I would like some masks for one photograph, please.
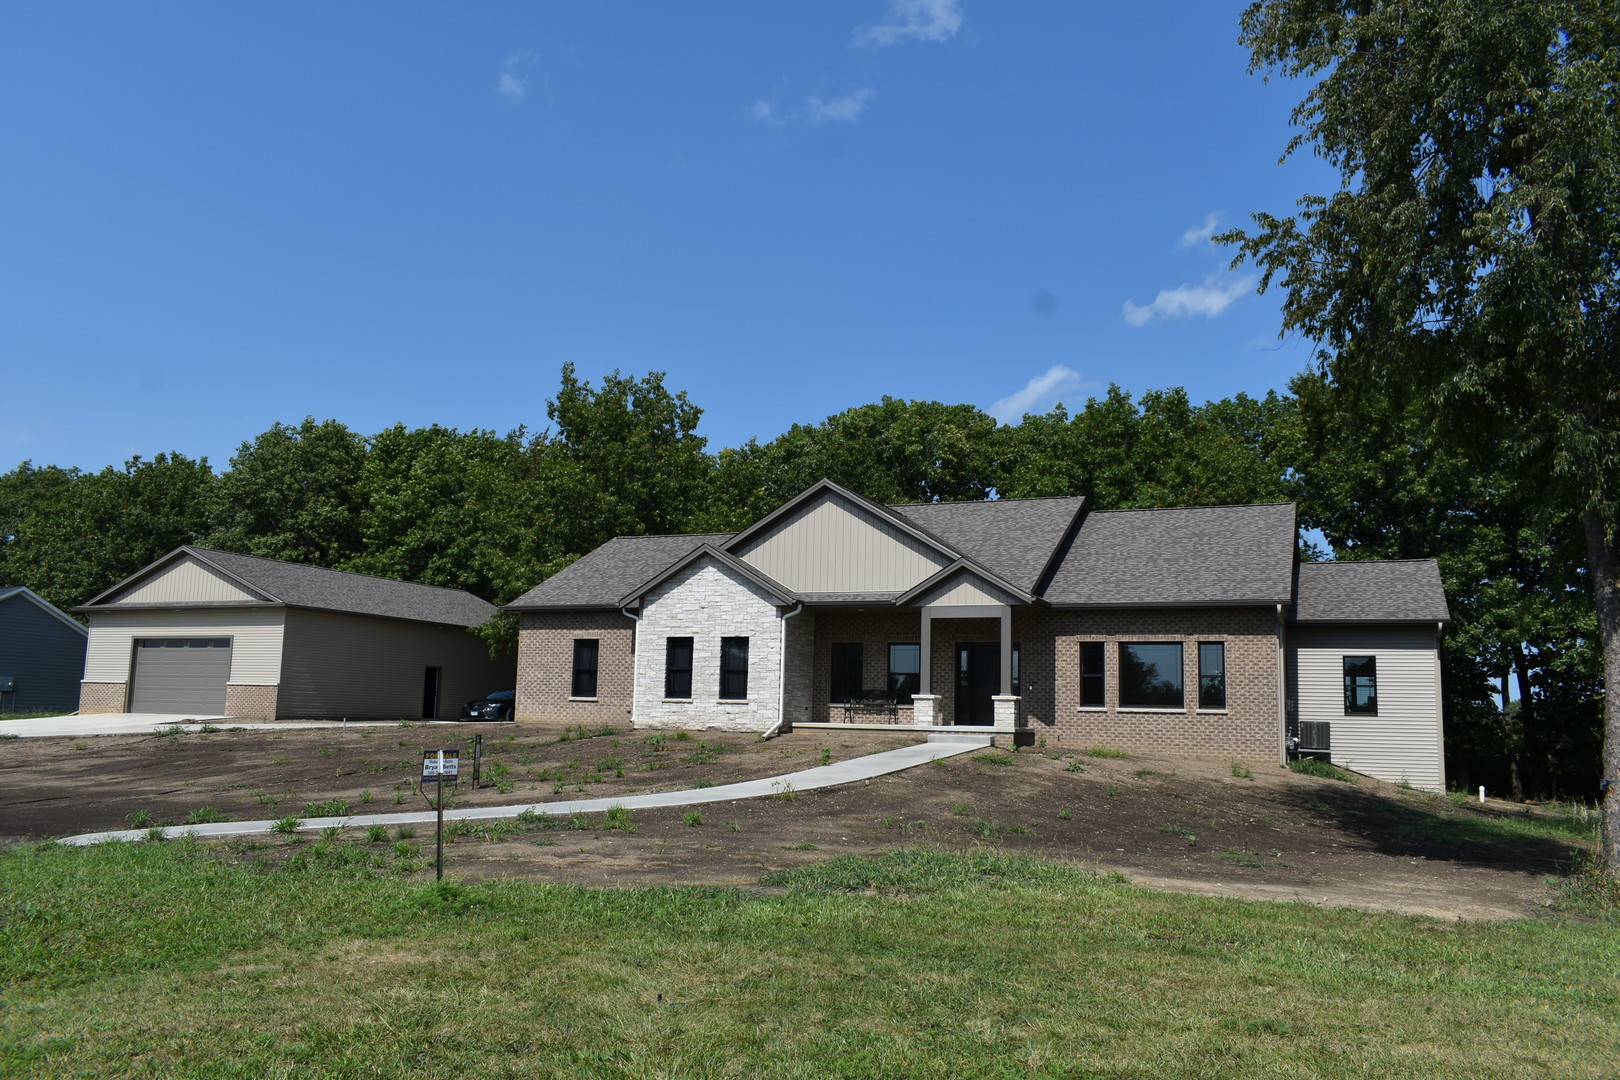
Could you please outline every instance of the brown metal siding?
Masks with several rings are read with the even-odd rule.
[[[290,609],[287,614],[277,711],[284,717],[327,717],[420,718],[422,706],[424,672],[427,667],[442,668],[440,718],[454,718],[463,703],[515,684],[514,660],[491,660],[486,643],[469,631],[443,626]]]

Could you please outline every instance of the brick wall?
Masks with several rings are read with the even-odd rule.
[[[94,714],[121,713],[125,711],[127,696],[127,682],[82,682],[79,709],[80,714]]]
[[[520,614],[515,716],[518,722],[544,724],[624,725],[630,722],[634,676],[634,622],[618,611],[569,611]],[[571,700],[574,639],[595,639],[599,641],[597,698],[593,701]]]
[[[278,687],[273,685],[227,684],[225,712],[229,717],[247,719],[274,719],[277,715]]]
[[[753,583],[705,557],[650,591],[644,601],[639,631],[646,650],[636,673],[635,722],[637,727],[744,730],[763,732],[778,722],[781,710],[779,679],[783,658],[781,613],[773,597]],[[747,700],[731,702],[720,701],[720,646],[723,635],[748,638]],[[673,636],[693,638],[691,699],[673,700],[664,698],[666,638]]]
[[[1050,660],[1055,682],[1055,708],[1050,716],[1039,718],[1035,729],[1063,747],[1107,746],[1195,754],[1233,754],[1260,761],[1276,757],[1280,747],[1276,611],[1266,608],[1044,612],[1038,618],[1050,623]],[[1181,642],[1185,707],[1177,711],[1121,709],[1118,700],[1119,642]],[[1224,641],[1227,707],[1223,710],[1198,710],[1198,642]],[[1079,708],[1079,644],[1084,641],[1103,641],[1107,706],[1101,709]],[[1024,664],[1031,664],[1027,644]]]

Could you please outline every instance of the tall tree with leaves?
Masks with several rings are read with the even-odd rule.
[[[362,550],[360,480],[367,452],[366,439],[337,420],[318,421],[308,416],[299,426],[277,424],[243,445],[231,461],[232,468],[220,478],[221,509],[218,527],[208,541],[218,547],[242,553],[336,568]]]
[[[1612,0],[1503,0],[1485,5],[1455,0],[1258,0],[1242,16],[1240,42],[1251,51],[1251,69],[1314,81],[1292,116],[1301,129],[1287,150],[1312,149],[1340,172],[1339,191],[1305,197],[1293,217],[1255,214],[1255,230],[1222,236],[1263,269],[1262,289],[1281,278],[1285,325],[1319,343],[1319,361],[1350,410],[1386,398],[1430,403],[1441,439],[1481,461],[1493,461],[1551,517],[1574,514],[1581,522],[1609,689],[1620,686],[1620,233],[1620,26]],[[1603,862],[1620,880],[1620,714],[1609,697],[1605,720]]]

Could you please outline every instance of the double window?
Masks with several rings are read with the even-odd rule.
[[[852,701],[863,693],[864,650],[862,643],[834,643],[831,647],[831,701],[836,702]]]
[[[575,698],[595,698],[597,694],[599,647],[599,641],[595,639],[575,639],[573,643],[573,660],[571,690],[571,696]]]
[[[693,637],[668,637],[666,641],[666,671],[664,696],[669,699],[690,699],[692,695]]]
[[[1344,709],[1346,715],[1356,714],[1377,715],[1377,685],[1376,658],[1372,656],[1344,656],[1343,669],[1345,702]]]
[[[1180,709],[1184,707],[1182,643],[1120,643],[1119,666],[1120,705],[1125,708]]]
[[[891,695],[899,705],[912,705],[914,694],[920,691],[920,667],[921,663],[920,644],[889,644],[888,688]]]
[[[746,700],[748,695],[748,663],[749,637],[722,637],[721,642],[721,654],[719,696],[722,700]]]

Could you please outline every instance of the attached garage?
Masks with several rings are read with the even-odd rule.
[[[231,640],[227,638],[151,638],[135,640],[130,691],[130,712],[224,714],[230,671]]]
[[[91,622],[80,697],[80,713],[141,712],[201,717],[403,719],[455,717],[461,703],[515,685],[515,658],[491,659],[486,642],[471,631],[495,613],[492,606],[466,592],[194,547],[183,546],[78,608]],[[430,678],[438,694],[423,693]]]

